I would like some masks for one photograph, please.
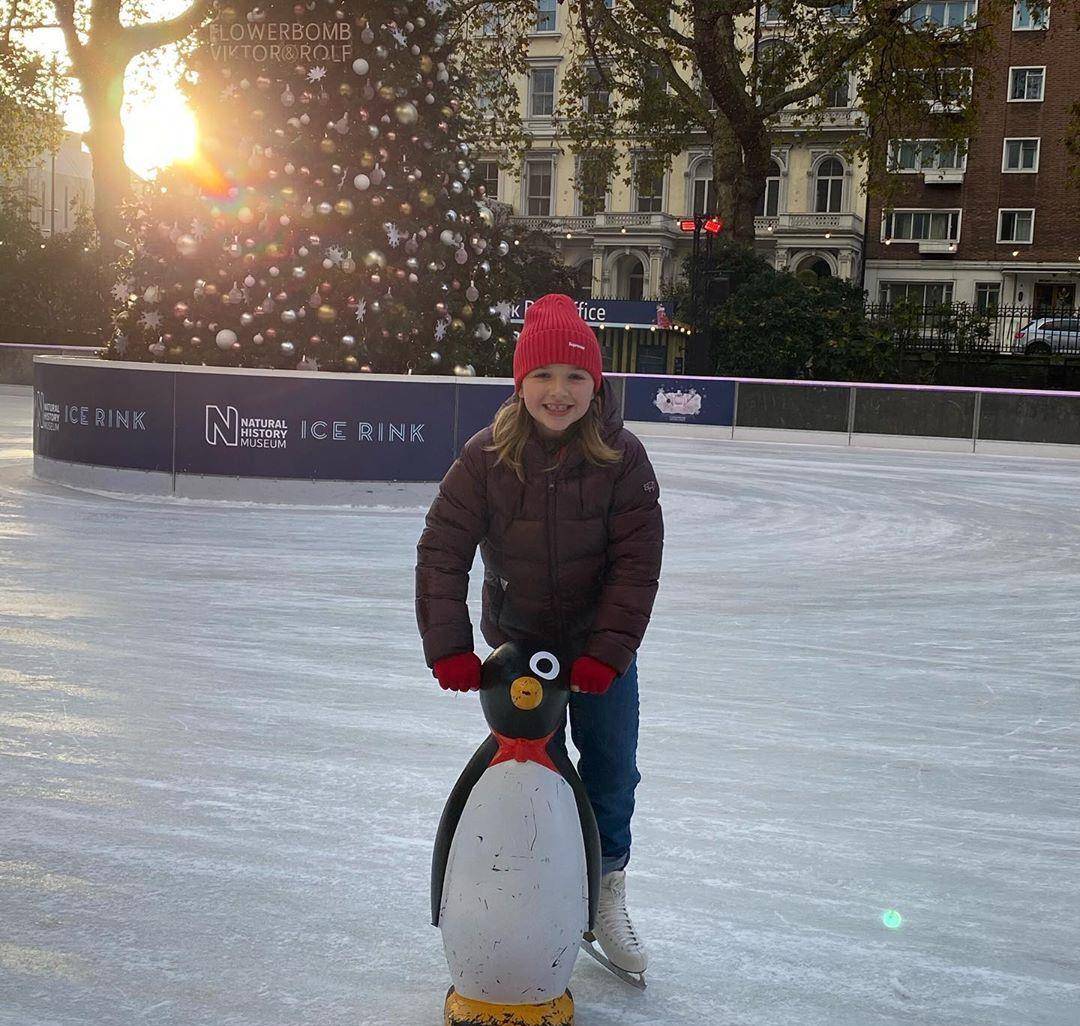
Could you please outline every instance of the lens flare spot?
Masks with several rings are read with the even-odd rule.
[[[890,929],[899,929],[903,922],[902,917],[898,911],[891,909],[882,912],[882,921],[884,926]]]

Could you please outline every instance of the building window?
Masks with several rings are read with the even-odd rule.
[[[763,5],[761,15],[762,23],[768,25],[777,25],[783,22],[783,15],[781,5],[775,2],[768,2]]]
[[[824,91],[822,95],[825,106],[829,108],[848,108],[850,104],[850,84],[849,77],[845,74],[832,82]]]
[[[895,210],[883,218],[883,238],[892,241],[948,241],[957,242],[959,238],[960,209],[951,210]]]
[[[916,69],[911,73],[916,81],[921,82],[921,88],[931,113],[957,113],[963,111],[966,105],[970,103],[972,90],[972,68],[962,67],[950,67],[934,69]]]
[[[628,293],[627,297],[629,300],[638,301],[642,300],[644,296],[644,285],[645,279],[644,272],[644,268],[640,260],[635,259],[628,275]]]
[[[584,99],[583,108],[588,113],[602,113],[608,111],[610,104],[610,93],[608,88],[607,81],[596,67],[589,67],[587,71],[588,83],[588,89]]]
[[[553,165],[550,159],[528,161],[526,165],[526,215],[531,216],[550,216],[553,190]]]
[[[1017,0],[1014,6],[1013,15],[1013,30],[1018,31],[1046,30],[1049,26],[1049,0],[1044,0],[1040,3],[1033,4],[1028,0]]]
[[[584,216],[591,216],[606,210],[608,186],[608,181],[602,162],[594,158],[581,158],[578,162],[575,183],[578,195],[580,214]]]
[[[556,15],[557,9],[557,0],[537,0],[535,26],[534,31],[538,33],[552,33],[556,31],[557,27]]]
[[[997,282],[977,282],[975,288],[975,311],[981,314],[995,313],[1000,305],[1001,284]]]
[[[636,199],[635,208],[637,212],[663,212],[664,170],[651,161],[643,160],[638,160],[636,167],[635,176]]]
[[[702,161],[697,166],[694,173],[692,194],[693,198],[693,216],[702,215],[711,216],[716,213],[716,195],[712,164],[708,161]]]
[[[496,161],[488,160],[482,160],[477,162],[476,169],[478,183],[484,186],[486,197],[494,200],[498,199],[499,166]]]
[[[836,3],[829,7],[829,12],[832,17],[839,20],[849,19],[853,17],[855,5],[854,0],[841,0],[841,2]]]
[[[915,173],[927,170],[964,170],[966,163],[966,140],[962,143],[956,140],[950,141],[942,139],[913,139],[899,140],[893,139],[889,145],[889,171],[893,173]]]
[[[997,242],[1004,243],[1031,244],[1033,240],[1033,229],[1035,213],[1034,209],[999,209]]]
[[[945,28],[974,27],[977,10],[977,0],[922,0],[907,9],[902,16],[902,20],[917,28]]]
[[[480,28],[480,33],[485,36],[495,35],[499,31],[500,21],[496,3],[481,3],[477,8],[474,15]]]
[[[555,68],[533,68],[530,73],[529,112],[532,117],[552,116],[554,108]]]
[[[782,171],[775,159],[770,162],[769,172],[766,181],[766,185],[761,208],[759,212],[759,216],[773,217],[778,215],[780,187],[781,183]]]
[[[815,208],[816,212],[838,212],[842,210],[844,174],[844,168],[842,162],[833,156],[821,162],[816,173],[816,199]]]
[[[1010,80],[1008,102],[1039,102],[1044,99],[1045,77],[1045,66],[1039,67],[1013,67],[1009,69]]]
[[[879,302],[883,305],[910,304],[924,308],[951,304],[953,294],[953,282],[909,282],[885,281],[879,283]]]
[[[1006,138],[1004,141],[1002,171],[1006,173],[1037,173],[1039,168],[1040,138]]]

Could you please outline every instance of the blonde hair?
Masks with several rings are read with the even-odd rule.
[[[485,450],[499,453],[496,463],[503,462],[513,469],[520,481],[525,480],[523,459],[522,455],[532,429],[532,419],[520,394],[514,396],[514,401],[500,408],[493,421],[493,442]],[[606,443],[601,435],[602,415],[602,400],[599,394],[594,397],[583,417],[568,429],[566,439],[579,438],[584,457],[591,463],[597,465],[619,462],[623,454]],[[545,470],[555,469],[553,465]]]

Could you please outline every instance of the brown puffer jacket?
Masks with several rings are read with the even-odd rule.
[[[416,613],[428,666],[444,656],[473,650],[473,635],[467,605],[468,577],[478,543],[485,567],[481,631],[492,648],[508,640],[537,640],[556,646],[567,660],[586,653],[623,673],[629,667],[647,626],[657,590],[663,543],[663,524],[656,476],[641,442],[622,426],[622,417],[609,382],[603,382],[603,440],[624,454],[621,462],[599,466],[587,462],[576,439],[557,455],[545,452],[535,433],[524,449],[525,482],[486,448],[493,440],[490,426],[471,438],[442,481],[419,542],[416,572]]]

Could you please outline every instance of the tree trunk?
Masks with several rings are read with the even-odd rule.
[[[120,114],[123,98],[123,69],[119,73],[105,66],[99,66],[80,76],[83,98],[89,115],[90,129],[87,138],[92,157],[94,193],[94,217],[103,250],[114,257],[120,255],[115,243],[126,239],[126,231],[120,213],[122,204],[131,197],[131,174],[124,160],[124,131]]]

